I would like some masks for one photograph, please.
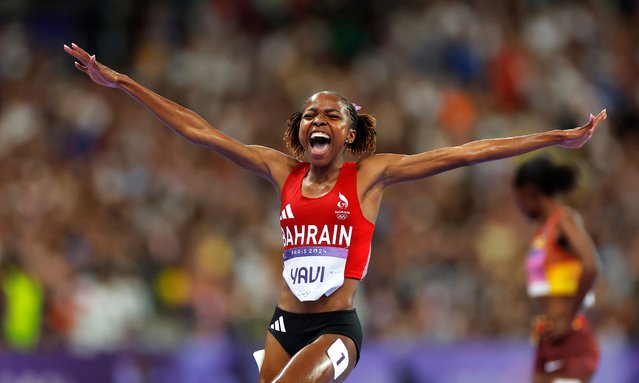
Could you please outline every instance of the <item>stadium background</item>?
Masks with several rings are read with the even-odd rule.
[[[601,1],[351,1],[335,0],[45,1],[3,0],[0,4],[0,266],[2,341],[0,348],[0,382],[248,382],[256,379],[250,353],[260,346],[277,297],[281,260],[277,197],[270,184],[175,136],[123,93],[95,85],[75,69],[61,44],[74,42],[97,55],[98,60],[201,114],[218,128],[243,142],[282,148],[284,121],[316,90],[338,90],[378,118],[378,152],[412,153],[476,139],[522,134],[585,124],[588,114],[607,107],[609,117],[584,149],[542,151],[580,169],[580,187],[567,200],[581,212],[602,256],[603,270],[597,285],[597,302],[590,315],[604,348],[602,367],[594,382],[638,382],[639,248],[639,2],[631,0]],[[351,382],[524,382],[530,371],[532,347],[527,340],[531,312],[525,293],[524,257],[533,228],[515,209],[510,186],[513,169],[525,157],[466,168],[388,190],[378,219],[370,269],[356,301],[366,332],[364,356]]]

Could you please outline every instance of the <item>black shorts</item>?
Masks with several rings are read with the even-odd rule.
[[[362,329],[355,309],[317,313],[291,313],[276,307],[274,314],[269,325],[269,331],[291,357],[307,345],[313,342],[322,335],[327,334],[334,334],[346,336],[354,341],[357,351],[356,364],[359,360],[362,341]]]

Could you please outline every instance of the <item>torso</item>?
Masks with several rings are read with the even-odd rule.
[[[528,282],[528,294],[533,301],[536,314],[562,324],[572,313],[574,298],[577,291],[581,269],[581,263],[580,259],[561,246],[559,240],[561,233],[559,226],[559,222],[563,214],[567,214],[563,208],[558,208],[548,216],[545,222],[541,225],[532,241],[531,248],[526,261]]]
[[[352,309],[355,294],[359,285],[360,281],[355,279],[346,278],[343,285],[330,296],[324,296],[316,301],[309,301],[303,302],[297,299],[288,286],[282,277],[282,288],[278,303],[278,306],[284,310],[295,313],[316,313]]]
[[[534,306],[536,315],[541,315],[556,322],[560,322],[568,318],[572,315],[572,310],[574,297],[570,296],[548,296],[544,297],[533,298]]]
[[[363,199],[357,172],[357,163],[344,163],[340,169],[336,169],[322,183],[313,178],[309,163],[300,163],[292,170],[282,188],[282,199],[280,219],[286,259],[290,259],[291,255],[304,248],[319,248],[330,253],[334,251],[342,252],[348,251],[344,273],[344,280],[341,286],[329,294],[312,300],[302,300],[290,289],[291,277],[288,284],[282,277],[282,290],[278,304],[280,308],[292,312],[321,312],[350,309],[353,307],[353,299],[361,278],[365,275],[370,254],[370,240],[375,225],[367,219],[362,204]],[[310,225],[317,227],[317,234],[308,239]],[[373,207],[372,215],[376,216],[379,201]]]

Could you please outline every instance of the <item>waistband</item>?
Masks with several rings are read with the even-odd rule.
[[[553,330],[555,326],[555,322],[544,315],[537,315],[532,321],[532,337],[534,341],[538,341],[542,334]],[[571,331],[577,331],[586,328],[588,324],[586,317],[582,314],[580,314],[572,321],[571,326]]]
[[[295,313],[287,311],[283,309],[276,305],[276,312],[283,313],[289,316],[294,318],[305,319],[315,318],[320,317],[325,315],[348,314],[356,313],[356,309],[339,310],[322,312],[302,313]]]

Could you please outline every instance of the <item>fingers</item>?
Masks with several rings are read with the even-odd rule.
[[[78,51],[82,54],[88,57],[89,55],[89,54],[77,45],[74,43],[72,43],[72,47]]]
[[[607,118],[607,111],[608,110],[604,109],[600,112],[595,116],[594,117],[591,113],[589,116],[589,121],[584,127],[590,128],[594,128],[595,127],[601,122]]]
[[[591,122],[592,126],[595,126],[607,118],[607,111],[608,110],[604,109],[596,116],[597,117],[591,118]]]
[[[598,115],[597,117],[601,119],[598,121],[602,121],[606,119],[607,117],[607,109],[603,109]]]
[[[64,49],[65,51],[83,64],[86,64],[88,60],[88,57],[84,55],[80,52],[66,45],[64,45]]]
[[[65,44],[64,46],[64,50],[69,54],[78,60],[84,65],[86,65],[90,58],[89,54],[75,44],[71,44],[71,48]]]
[[[88,70],[87,67],[83,65],[76,61],[77,62],[74,62],[76,68],[81,71],[88,74]]]

